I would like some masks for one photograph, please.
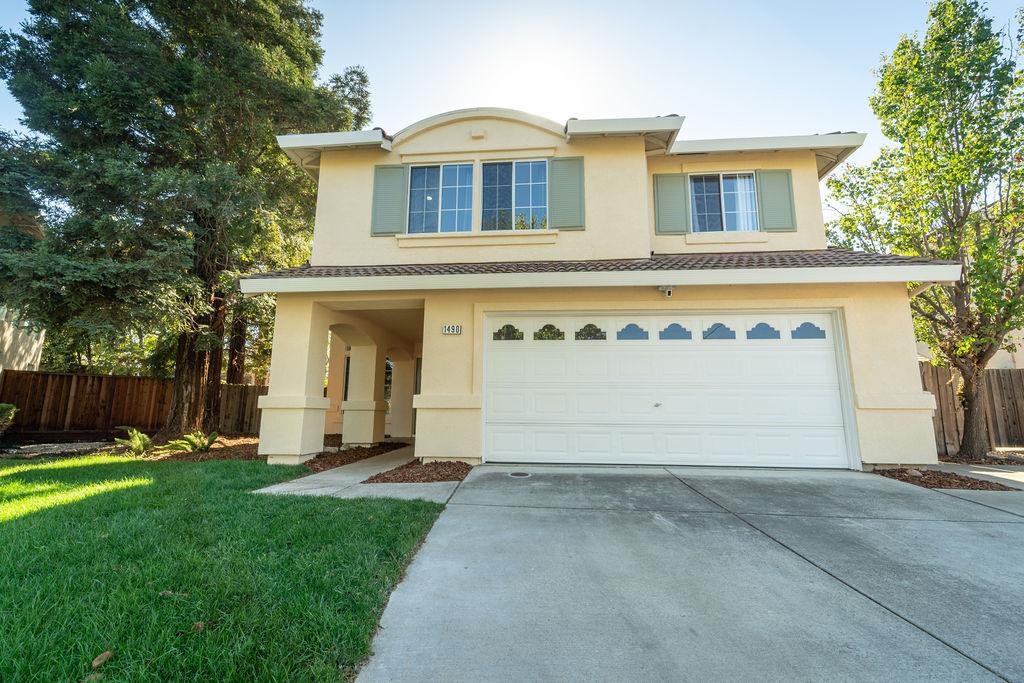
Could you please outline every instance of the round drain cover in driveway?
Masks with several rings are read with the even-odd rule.
[[[513,472],[509,473],[510,478],[511,477],[515,477],[520,478],[527,477],[531,476],[530,473],[524,472]]]

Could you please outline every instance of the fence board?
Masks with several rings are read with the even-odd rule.
[[[172,385],[169,380],[127,376],[104,376],[8,370],[0,371],[0,403],[12,403],[19,408],[9,434],[17,439],[44,435],[48,438],[108,437],[118,432],[118,427],[131,426],[153,433],[162,426],[171,402]],[[257,434],[259,426],[258,396],[268,393],[266,386],[226,385],[222,386],[221,409],[221,434]]]
[[[982,380],[983,390],[982,398],[990,444],[994,447],[1024,447],[1024,370],[1018,369],[987,370]],[[934,428],[937,449],[940,455],[954,455],[958,452],[963,430],[963,411],[956,394],[956,387],[959,381],[958,374],[947,368],[933,366],[927,362],[921,362],[920,367],[923,389],[935,395],[937,406],[934,416]]]

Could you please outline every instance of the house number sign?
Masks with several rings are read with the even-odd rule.
[[[442,324],[442,335],[461,335],[462,331],[462,324]]]

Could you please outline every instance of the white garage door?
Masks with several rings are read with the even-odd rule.
[[[731,466],[849,467],[833,326],[828,314],[755,313],[739,315],[514,315],[489,317],[485,346],[484,438],[486,462],[513,462],[721,465]]]

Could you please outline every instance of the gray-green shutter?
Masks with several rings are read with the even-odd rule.
[[[548,166],[548,227],[553,229],[568,230],[581,230],[585,228],[584,213],[584,166],[582,157],[559,157],[550,159]]]
[[[763,231],[796,231],[795,211],[793,199],[791,170],[758,170],[756,174],[760,226]]]
[[[688,174],[654,174],[654,192],[656,228],[656,234],[682,234],[690,232],[690,218],[689,185]]]
[[[408,194],[408,174],[407,167],[403,165],[377,165],[374,170],[373,203],[372,208],[371,235],[390,235],[404,233],[407,220]]]

